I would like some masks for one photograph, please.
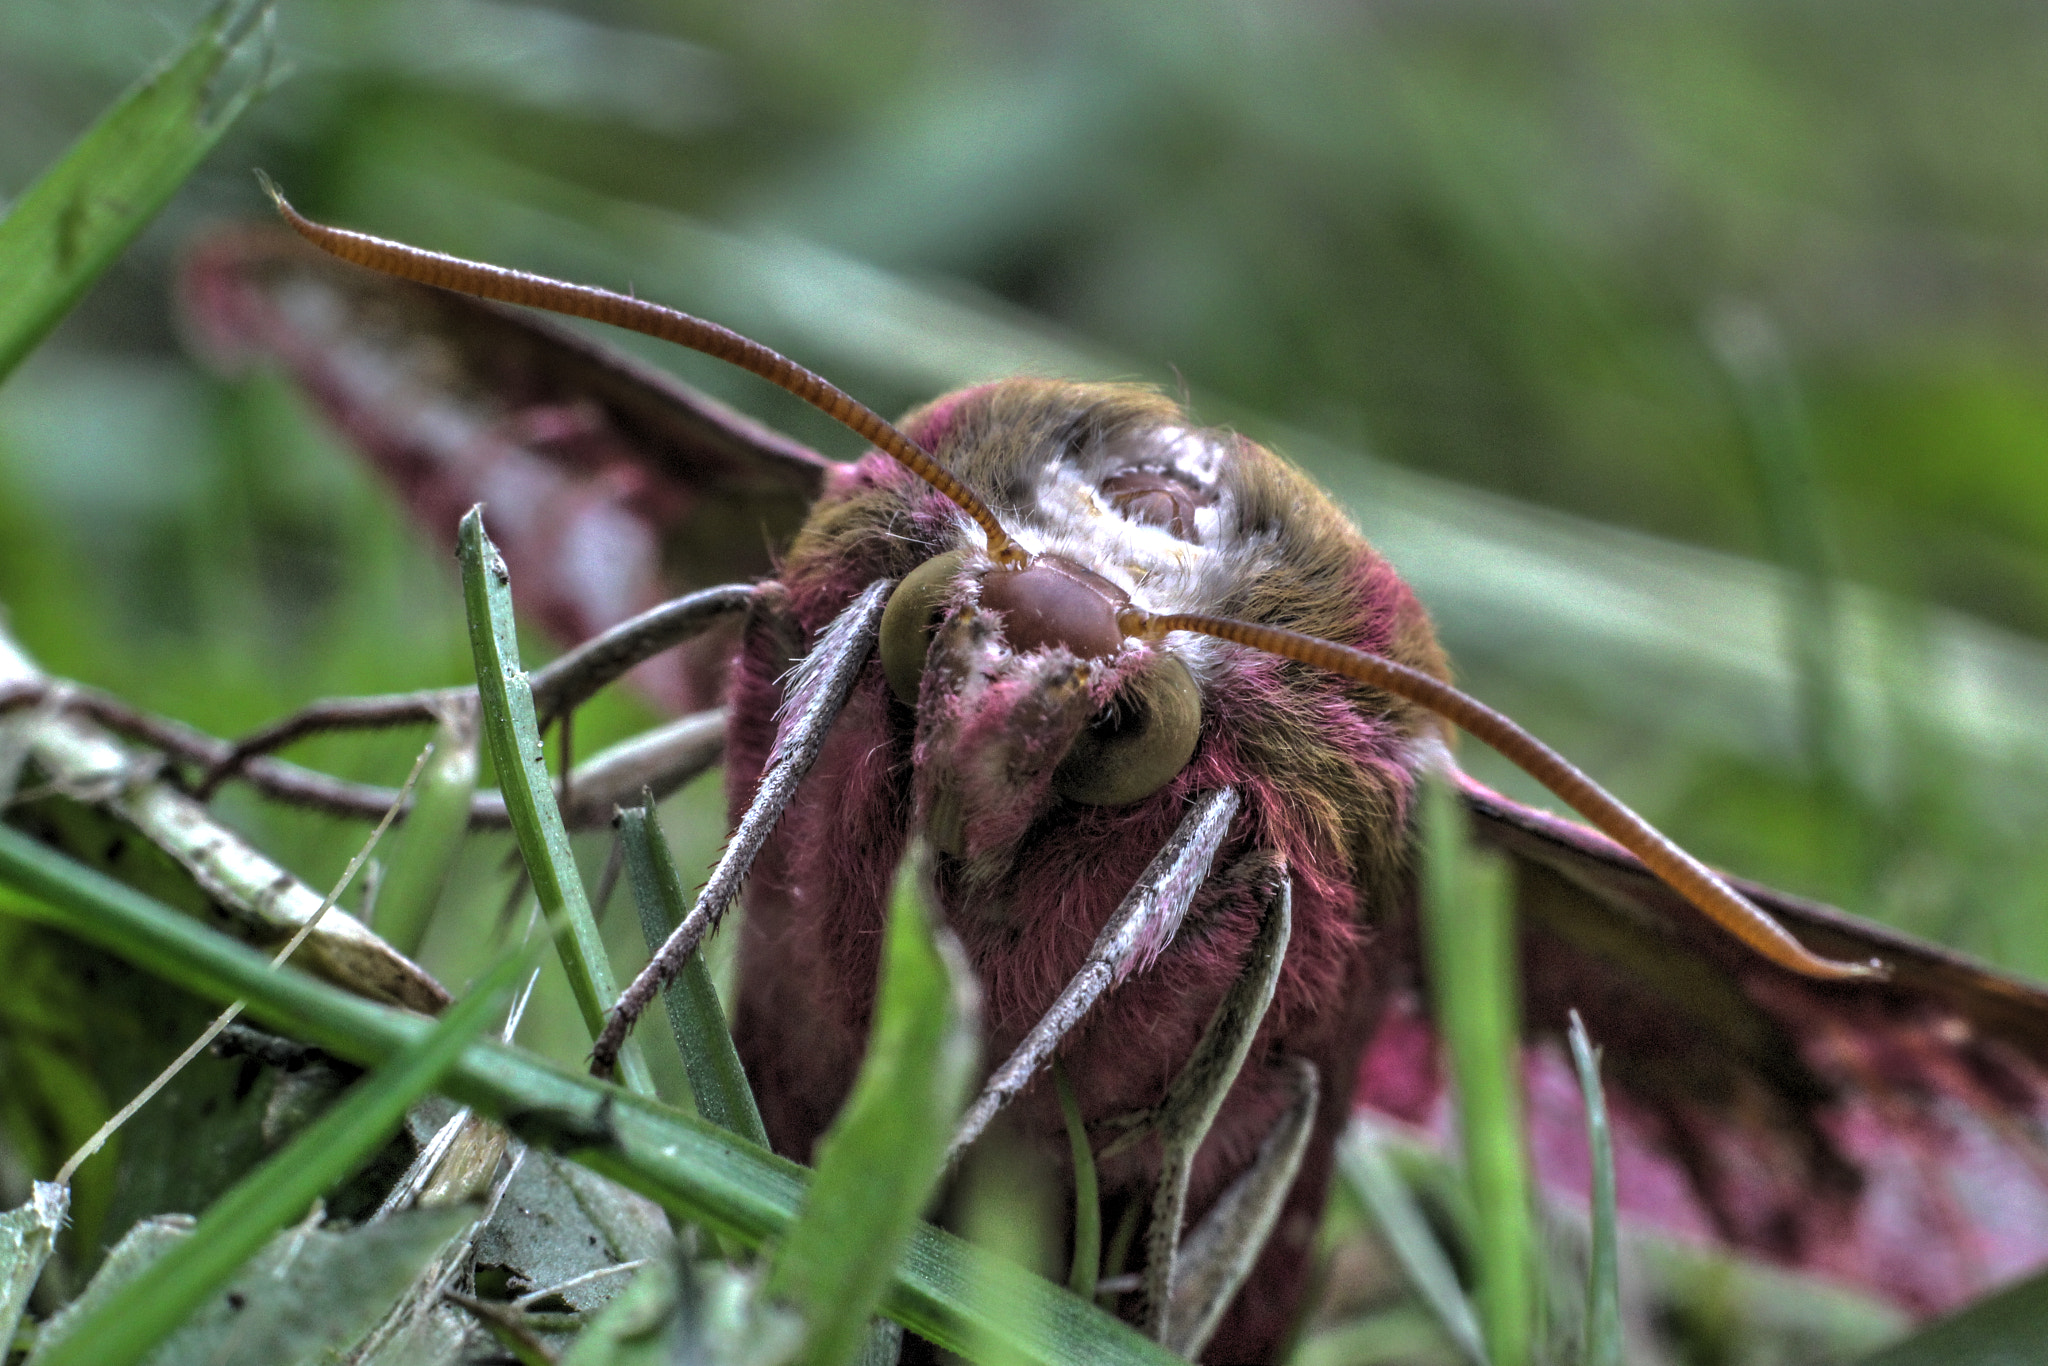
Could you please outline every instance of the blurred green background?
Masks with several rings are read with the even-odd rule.
[[[468,668],[450,562],[274,382],[213,379],[181,349],[169,286],[177,251],[209,223],[265,212],[250,168],[267,168],[308,213],[421,244],[634,290],[719,319],[789,352],[887,412],[959,383],[1017,370],[1147,378],[1304,461],[1343,499],[1432,607],[1469,687],[1544,734],[1709,860],[2048,975],[2048,303],[2048,12],[2015,3],[1421,4],[758,0],[744,4],[284,1],[275,34],[285,77],[55,337],[0,392],[0,604],[44,665],[225,735],[319,695],[458,681]],[[0,8],[0,194],[17,192],[201,12],[185,0],[11,0]],[[231,816],[315,884],[339,869],[361,829],[227,796]],[[438,925],[428,963],[459,977],[496,917],[505,847],[479,841],[463,913]],[[750,381],[688,356],[663,363],[842,456],[852,440]],[[295,758],[394,782],[422,736],[310,743]],[[714,780],[672,804],[684,868],[705,863],[723,820]],[[596,709],[579,749],[646,720],[625,697]],[[533,1027],[568,1056],[583,1051],[572,1013],[557,1005]],[[1474,771],[1535,800],[1527,786],[1475,751]]]

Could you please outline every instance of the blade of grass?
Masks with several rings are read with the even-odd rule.
[[[423,1035],[361,1081],[332,1108],[213,1204],[186,1238],[75,1328],[41,1361],[41,1366],[125,1366],[138,1361],[235,1273],[274,1233],[302,1216],[316,1198],[373,1154],[397,1129],[410,1105],[427,1093],[485,1027],[526,967],[531,950],[502,960]]]
[[[2048,1343],[2048,1274],[2041,1273],[1923,1327],[1910,1336],[1859,1361],[1858,1366],[2022,1366],[2042,1360],[2044,1343]]]
[[[794,1222],[807,1177],[802,1169],[708,1125],[520,1049],[478,1042],[466,1051],[440,1085],[446,1095],[554,1145],[581,1164],[655,1200],[677,1218],[705,1223],[753,1248],[785,1233]],[[273,972],[255,952],[13,830],[0,825],[0,911],[71,932],[193,993],[218,1001],[247,998],[249,1015],[268,1027],[365,1067],[376,1066],[419,1038],[431,1025],[422,1017],[363,999],[297,972]],[[928,1226],[916,1227],[881,1304],[884,1313],[949,1351],[999,1339],[1032,1362],[1151,1363],[1155,1366],[1175,1359],[1114,1319],[1040,1279]]]
[[[1622,1346],[1618,1278],[1618,1245],[1616,1191],[1611,1137],[1599,1073],[1599,1057],[1576,1010],[1570,1013],[1568,1039],[1586,1110],[1592,1166],[1592,1188],[1590,1196],[1591,1244],[1588,1273],[1584,1366],[1621,1366]]]
[[[1074,1241],[1068,1286],[1080,1298],[1093,1300],[1101,1266],[1101,1212],[1097,1168],[1077,1099],[1060,1061],[1056,1057],[1051,1067],[1070,1142],[1075,1188]]]
[[[769,1290],[794,1302],[806,1321],[804,1361],[813,1366],[839,1366],[855,1357],[893,1265],[938,1184],[950,1131],[967,1101],[978,1055],[979,1011],[973,976],[950,939],[933,931],[918,884],[912,855],[899,872],[884,941],[881,981],[866,1058],[842,1111],[819,1145],[815,1174],[802,1213],[774,1255]]]
[[[1432,777],[1423,787],[1424,878],[1423,924],[1437,1026],[1449,1054],[1456,1092],[1466,1180],[1474,1209],[1473,1244],[1477,1301],[1491,1366],[1525,1366],[1531,1359],[1535,1329],[1533,1194],[1522,1138],[1515,938],[1504,866],[1470,851],[1462,812],[1448,783]]]
[[[764,1149],[769,1141],[700,947],[690,955],[676,981],[664,991],[664,1002],[700,1116]],[[619,839],[649,952],[657,952],[691,905],[655,818],[655,801],[650,791],[642,808],[620,811]]]
[[[1785,647],[1796,670],[1801,737],[1812,772],[1825,782],[1847,785],[1855,778],[1852,717],[1847,714],[1836,619],[1838,558],[1828,533],[1825,500],[1809,420],[1791,360],[1770,317],[1759,307],[1729,304],[1711,314],[1704,329],[1709,350],[1726,375],[1742,426],[1769,550],[1785,571],[1786,617]]]
[[[946,1203],[950,1216],[957,1219],[961,1233],[976,1245],[1016,1265],[1048,1275],[1058,1266],[1064,1197],[1048,1154],[1014,1130],[999,1126],[979,1140],[967,1156]],[[991,1341],[966,1354],[979,1366],[1019,1366],[1019,1357],[1002,1343]]]
[[[409,957],[416,955],[442,891],[468,833],[470,802],[478,777],[478,729],[474,712],[465,707],[445,716],[435,732],[433,756],[418,781],[417,790],[379,892],[373,929],[388,943]]]
[[[1439,1323],[1413,1307],[1404,1306],[1382,1312],[1313,1334],[1289,1357],[1289,1366],[1401,1366],[1418,1361],[1436,1361],[1444,1347]]]
[[[555,943],[575,998],[593,1038],[604,1028],[607,1010],[619,994],[572,851],[547,767],[528,675],[520,665],[508,567],[486,534],[480,505],[465,515],[458,530],[458,560],[480,697],[482,729],[496,768],[511,824],[543,915],[555,929]],[[646,1097],[654,1094],[652,1078],[630,1039],[621,1055],[621,1077],[629,1089]]]
[[[0,381],[38,344],[166,202],[269,81],[271,0],[226,0],[197,26],[186,45],[121,97],[15,203],[0,222]],[[222,89],[216,82],[231,59],[254,53],[254,69],[237,75]]]
[[[1450,1342],[1472,1366],[1487,1366],[1487,1356],[1479,1318],[1460,1283],[1454,1267],[1410,1189],[1372,1132],[1354,1121],[1339,1141],[1338,1169],[1358,1197],[1421,1302],[1433,1316]]]

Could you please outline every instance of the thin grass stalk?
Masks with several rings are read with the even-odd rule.
[[[547,767],[528,676],[520,665],[510,586],[510,573],[502,556],[486,536],[480,506],[464,516],[458,531],[458,559],[480,698],[482,730],[491,753],[516,839],[544,916],[555,929],[555,942],[577,1004],[594,1039],[603,1029],[608,1009],[619,993],[574,857]],[[629,1089],[643,1096],[655,1095],[651,1074],[630,1039],[621,1059],[621,1078]]]
[[[664,1005],[682,1057],[699,1115],[759,1147],[768,1148],[768,1140],[753,1093],[733,1043],[728,1023],[700,947],[689,956],[679,977],[663,991]],[[619,840],[649,953],[657,951],[689,909],[690,903],[656,819],[654,798],[648,793],[643,807],[619,813]]]
[[[1526,1366],[1532,1359],[1537,1327],[1533,1193],[1523,1138],[1515,938],[1505,868],[1475,856],[1468,847],[1463,813],[1447,783],[1433,778],[1423,786],[1424,878],[1424,934],[1438,1029],[1446,1047],[1455,1086],[1466,1181],[1475,1215],[1471,1231],[1478,1308],[1491,1366]]]
[[[1599,1071],[1599,1059],[1576,1009],[1570,1015],[1568,1038],[1586,1112],[1592,1171],[1590,1199],[1590,1245],[1583,1366],[1620,1366],[1622,1359],[1622,1335],[1620,1315],[1617,1200],[1611,1136]]]

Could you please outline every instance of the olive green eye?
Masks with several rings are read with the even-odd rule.
[[[958,574],[966,552],[957,550],[928,559],[904,578],[892,592],[880,624],[879,647],[885,675],[894,694],[907,705],[915,707],[930,642],[942,616],[946,592]]]
[[[1122,697],[1081,732],[1053,776],[1053,789],[1068,799],[1088,805],[1117,806],[1131,804],[1159,790],[1185,767],[1195,752],[1201,724],[1201,693],[1185,664],[1169,654],[1134,682]]]

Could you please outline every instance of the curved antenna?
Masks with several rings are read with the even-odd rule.
[[[297,212],[267,175],[258,170],[257,178],[289,226],[320,250],[355,265],[403,279],[477,297],[589,319],[665,340],[720,359],[757,375],[808,402],[893,457],[958,506],[986,532],[988,555],[1005,568],[1021,568],[1029,561],[1026,553],[1009,537],[987,505],[936,459],[878,414],[815,373],[764,346],[719,325],[675,310],[605,290],[471,261],[313,222]]]
[[[1728,883],[1514,721],[1434,676],[1381,656],[1287,630],[1195,614],[1151,614],[1130,607],[1118,617],[1125,634],[1156,641],[1172,630],[1185,630],[1222,639],[1325,669],[1405,698],[1447,718],[1509,759],[1635,856],[1715,924],[1772,963],[1807,977],[1824,980],[1885,979],[1889,971],[1878,960],[1856,963],[1822,958],[1801,945],[1783,926],[1732,888]]]

